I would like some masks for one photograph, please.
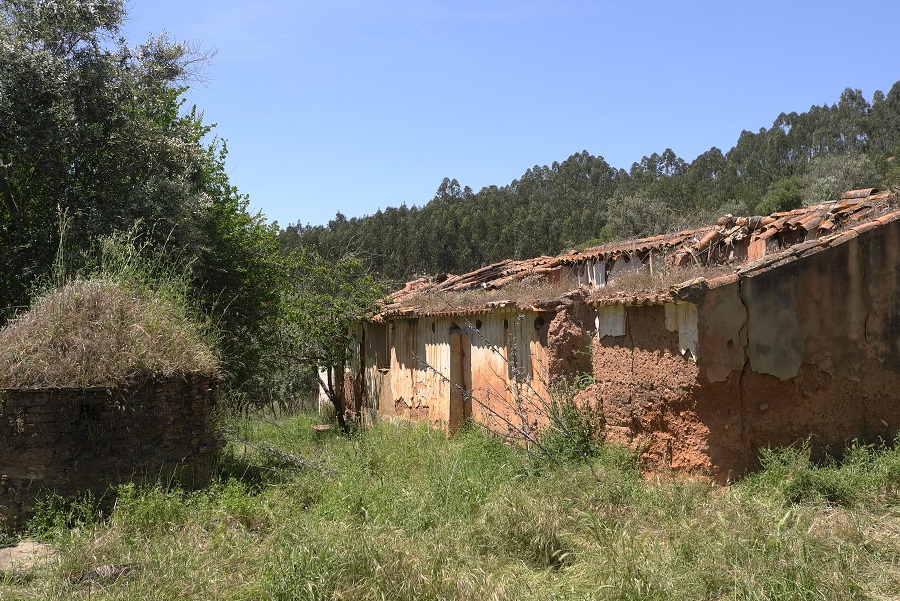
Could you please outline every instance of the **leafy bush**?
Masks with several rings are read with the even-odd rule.
[[[99,503],[89,491],[72,500],[54,493],[46,495],[35,504],[34,515],[26,526],[25,534],[30,538],[41,540],[49,540],[72,528],[93,526],[98,520],[99,512]]]
[[[555,399],[552,405],[552,414],[548,416],[548,426],[537,435],[541,449],[546,458],[557,462],[564,461],[579,461],[596,456],[603,443],[603,416],[599,408],[587,405],[579,405],[572,399],[575,388],[567,387],[554,393]]]
[[[761,470],[746,477],[740,485],[756,492],[765,491],[785,506],[797,504],[821,502],[847,507],[870,502],[877,496],[891,502],[900,498],[900,451],[896,440],[892,446],[884,442],[865,444],[858,441],[851,441],[840,457],[826,456],[818,460],[812,459],[809,441],[801,445],[761,451]]]

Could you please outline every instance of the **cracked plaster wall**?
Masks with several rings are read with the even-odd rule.
[[[816,453],[855,437],[892,436],[900,429],[900,285],[900,220],[884,219],[849,230],[829,243],[805,243],[776,259],[748,265],[740,278],[736,275],[720,279],[697,298],[694,325],[689,311],[672,306],[599,307],[593,354],[595,384],[583,394],[583,400],[602,403],[609,438],[645,445],[648,462],[677,470],[704,471],[720,482],[738,476],[756,464],[760,448],[787,445],[809,438]]]

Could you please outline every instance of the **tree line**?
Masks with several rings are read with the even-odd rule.
[[[339,213],[325,226],[290,225],[279,234],[283,248],[311,248],[327,257],[336,257],[350,249],[366,255],[374,271],[397,283],[421,274],[462,273],[506,258],[521,259],[614,240],[653,234],[708,222],[724,213],[767,214],[836,198],[844,190],[866,186],[886,187],[900,184],[900,130],[900,81],[886,94],[876,90],[870,102],[860,90],[846,89],[836,103],[811,107],[806,113],[780,113],[769,129],[741,132],[734,146],[725,153],[715,146],[688,163],[669,149],[646,156],[626,170],[613,168],[603,157],[581,152],[549,166],[536,165],[505,186],[489,186],[475,192],[452,178],[444,178],[432,199],[421,206],[390,207],[365,217],[348,219]]]

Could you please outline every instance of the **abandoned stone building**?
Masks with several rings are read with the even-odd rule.
[[[359,327],[360,344],[346,381],[347,405],[364,415],[423,420],[452,430],[470,417],[506,434],[513,420],[541,422],[535,403],[547,398],[549,383],[560,378],[577,378],[582,385],[576,401],[589,404],[602,414],[606,438],[640,445],[649,464],[678,471],[701,472],[721,482],[737,476],[756,464],[760,448],[792,444],[807,438],[816,452],[856,437],[893,436],[900,430],[900,212],[896,195],[867,189],[846,192],[840,200],[769,216],[740,218],[727,215],[710,227],[595,247],[561,256],[497,263],[464,275],[444,275],[412,281],[392,296],[383,311]]]

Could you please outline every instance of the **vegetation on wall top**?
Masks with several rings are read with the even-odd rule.
[[[149,378],[165,378],[189,375],[216,376],[218,369],[216,356],[197,327],[181,308],[162,296],[136,293],[110,280],[96,278],[74,281],[39,298],[30,310],[10,322],[0,333],[0,388],[27,388],[117,386]]]

